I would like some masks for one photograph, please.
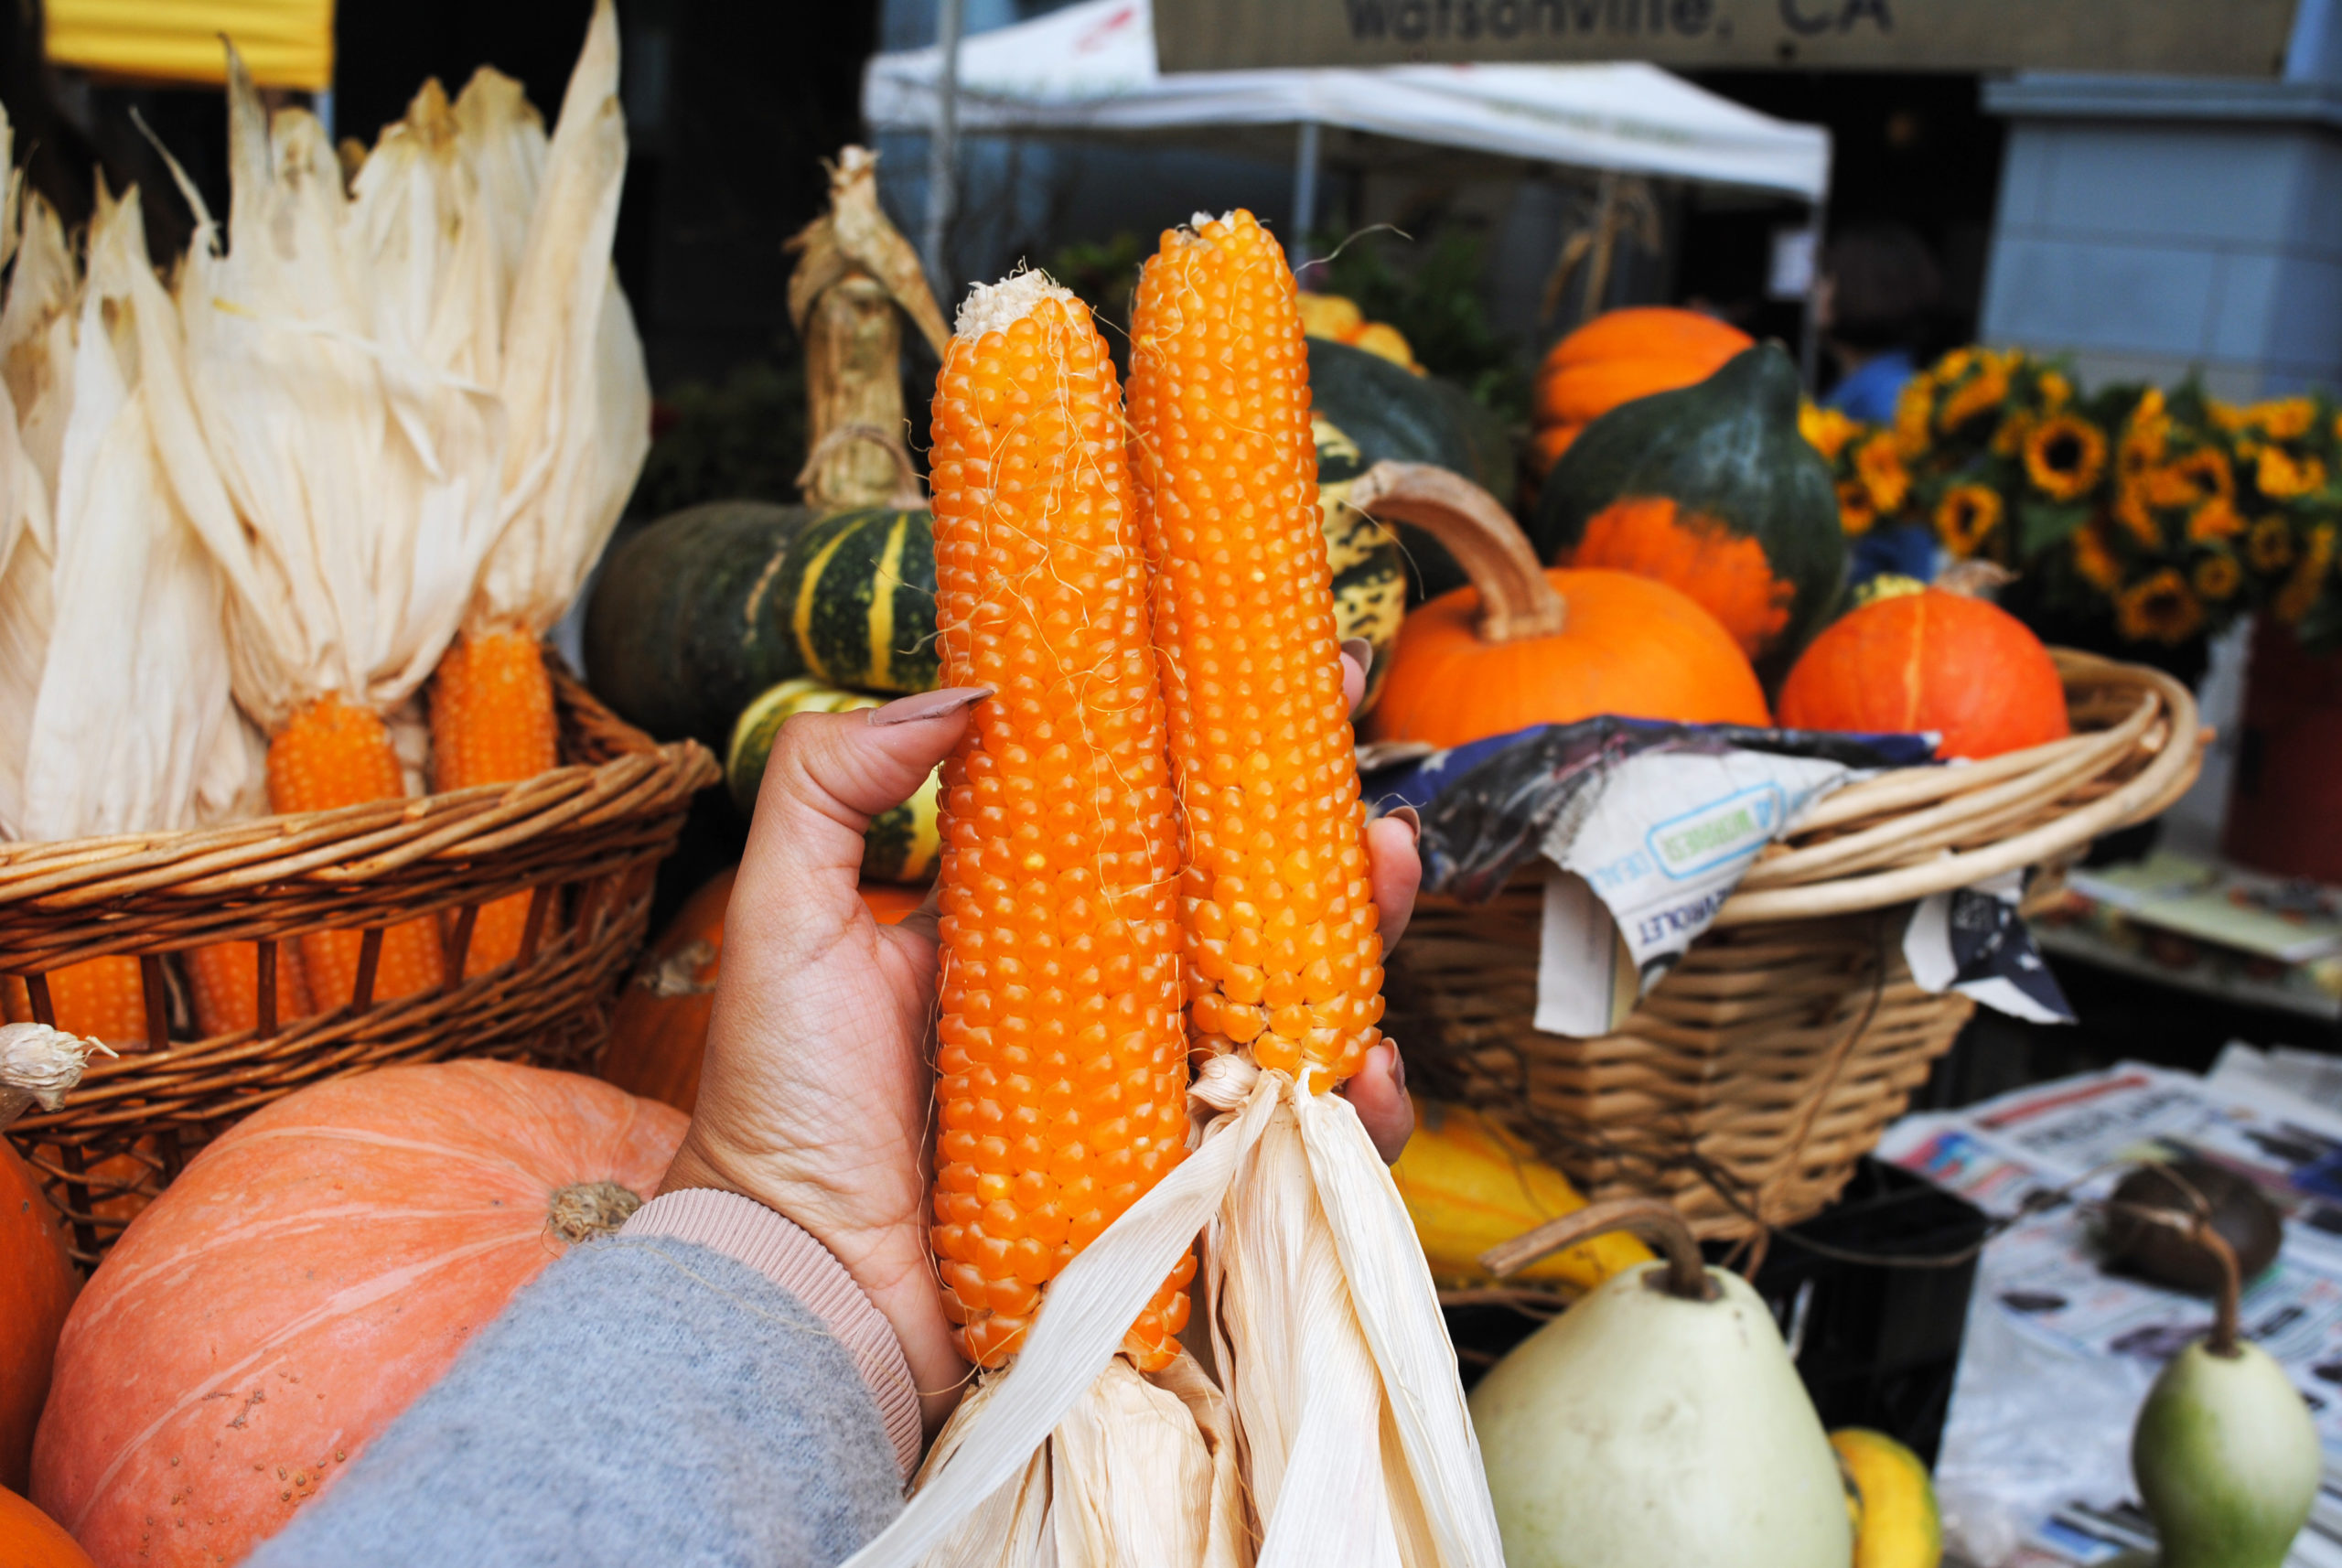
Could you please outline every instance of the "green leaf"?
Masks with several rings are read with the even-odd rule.
[[[2026,503],[2018,508],[2020,555],[2027,561],[2065,543],[2090,518],[2088,506]]]

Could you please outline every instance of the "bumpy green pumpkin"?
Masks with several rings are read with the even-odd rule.
[[[1343,432],[1355,453],[1356,473],[1383,459],[1429,463],[1463,474],[1497,496],[1510,496],[1516,484],[1515,453],[1500,421],[1452,383],[1413,373],[1381,357],[1334,341],[1314,338],[1307,340],[1314,415]],[[1402,524],[1398,530],[1412,583],[1410,603],[1418,603],[1465,584],[1466,578],[1447,552],[1422,530]],[[1327,451],[1320,432],[1320,486],[1334,478],[1327,470]]]
[[[693,507],[660,520],[618,545],[600,574],[588,611],[585,642],[589,683],[621,715],[663,740],[691,736],[720,747],[747,702],[776,682],[809,673],[833,684],[908,693],[933,686],[938,663],[932,633],[933,562],[931,521],[926,510],[886,508],[857,509],[818,517],[805,508],[724,500]]]
[[[1530,533],[1540,556],[1548,563],[1630,571],[1667,582],[1709,609],[1743,647],[1769,688],[1835,611],[1843,585],[1846,553],[1831,472],[1797,428],[1799,380],[1791,360],[1775,344],[1743,350],[1704,382],[1623,403],[1587,425],[1547,476]]]
[[[783,724],[797,714],[846,712],[880,706],[886,698],[833,688],[813,679],[800,678],[775,684],[743,710],[733,732],[726,757],[726,784],[743,813],[752,814],[772,746]],[[865,832],[862,875],[865,879],[921,883],[931,878],[940,861],[940,772],[932,773],[910,800],[874,819]]]

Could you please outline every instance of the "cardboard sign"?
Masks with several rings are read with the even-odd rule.
[[[1164,71],[1442,62],[1649,60],[1680,70],[1766,68],[1960,71],[2029,69],[2269,78],[2281,72],[2296,0],[1153,0],[1158,55]]]

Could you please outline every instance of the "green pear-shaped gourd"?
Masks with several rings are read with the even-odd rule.
[[[1763,1302],[1734,1273],[1703,1268],[1690,1232],[1671,1208],[1652,1199],[1595,1205],[1488,1253],[1481,1260],[1499,1274],[1626,1223],[1647,1230],[1669,1258],[1613,1277],[1516,1348],[1475,1390],[1469,1402],[1509,1568],[1846,1568],[1853,1548],[1840,1470],[1823,1428]]]
[[[2280,1568],[2308,1517],[2318,1491],[2323,1457],[2320,1441],[2303,1398],[2272,1358],[2238,1335],[2239,1271],[2234,1253],[2209,1224],[2197,1223],[2190,1233],[2219,1260],[2222,1274],[2214,1329],[2173,1358],[2154,1382],[2134,1426],[2131,1461],[2142,1500],[2157,1530],[2160,1568]]]

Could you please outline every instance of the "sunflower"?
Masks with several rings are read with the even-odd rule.
[[[2291,526],[2283,515],[2272,514],[2257,520],[2247,533],[2245,551],[2247,559],[2256,572],[2267,574],[2281,570],[2290,564],[2294,556],[2294,543]]]
[[[1927,374],[1939,384],[1948,384],[1960,377],[1976,361],[1980,351],[1971,345],[1954,349],[1945,354]]]
[[[1938,429],[1947,434],[1956,431],[1979,415],[2003,405],[2009,396],[2009,381],[2005,371],[1988,354],[1981,356],[1982,370],[1947,397],[1937,417]]]
[[[2166,567],[2115,596],[2118,624],[2125,639],[2134,641],[2156,640],[2170,646],[2184,642],[2202,627],[2203,608],[2186,579],[2174,568]]]
[[[2233,595],[2241,583],[2243,574],[2233,557],[2223,553],[2204,557],[2194,569],[2191,579],[2194,589],[2204,600],[2224,601]]]
[[[1973,483],[1951,487],[1942,498],[1934,513],[1934,526],[1940,541],[1956,558],[1972,556],[2000,523],[2004,505],[1997,490]]]
[[[2036,487],[2055,500],[2071,500],[2085,494],[2096,485],[2103,470],[2107,455],[2105,435],[2093,424],[2072,414],[2060,414],[2042,422],[2026,439],[2024,455],[2027,473]]]
[[[2012,457],[2021,451],[2025,440],[2037,422],[2036,414],[2022,409],[2012,409],[1996,430],[1991,441],[1991,448],[1995,455]]]
[[[2327,478],[2324,464],[2315,456],[2294,457],[2281,447],[2271,446],[2260,450],[2255,479],[2261,493],[2273,499],[2288,499],[2322,488]]]
[[[2200,503],[2190,514],[2186,531],[2188,539],[2199,542],[2210,542],[2232,538],[2243,531],[2244,523],[2229,499],[2215,495]]]
[[[1862,429],[1862,424],[1840,410],[1801,402],[1799,413],[1799,433],[1828,461],[1834,463],[1847,442]]]
[[[2087,523],[2072,536],[2072,553],[2074,564],[2080,576],[2104,592],[2111,592],[2122,580],[2122,566],[2108,546],[2097,523]]]
[[[2320,523],[2312,529],[2305,548],[2286,584],[2272,602],[2272,612],[2280,624],[2294,625],[2302,619],[2322,592],[2326,573],[2333,561],[2337,530],[2334,523]]]
[[[2160,389],[2149,387],[2127,417],[2117,456],[2117,472],[2125,484],[2143,480],[2165,458],[2170,422]]]
[[[2209,499],[2231,499],[2234,494],[2234,475],[2227,457],[2216,448],[2206,446],[2196,449],[2154,471],[2149,478],[2149,500],[2157,506],[2191,506]]]
[[[1858,537],[1869,532],[1875,521],[1875,515],[1871,508],[1867,488],[1856,479],[1841,480],[1837,486],[1842,531],[1845,535]]]
[[[1871,504],[1877,512],[1889,513],[1900,509],[1907,498],[1911,479],[1896,450],[1894,439],[1881,433],[1864,442],[1854,452],[1854,468],[1869,495]]]
[[[2307,434],[2315,419],[2315,404],[2308,397],[2294,397],[2254,404],[2244,410],[2245,418],[2256,426],[2270,439],[2282,441],[2297,439]]]
[[[2216,399],[2207,399],[2205,406],[2211,422],[2219,428],[2231,432],[2240,429],[2248,423],[2249,415],[2245,410]]]
[[[2120,488],[2112,514],[2140,543],[2150,550],[2161,550],[2164,542],[2161,529],[2151,510],[2154,499],[2151,478],[2148,482],[2124,484]]]
[[[1898,398],[1895,424],[1895,441],[1898,455],[1907,460],[1914,459],[1926,451],[1929,442],[1933,387],[1928,378],[1923,375],[1915,377],[1905,387]]]
[[[2066,376],[2054,370],[2043,371],[2036,381],[2036,392],[2046,412],[2055,413],[2067,405],[2072,399],[2072,385]],[[2151,393],[2159,400],[2161,393],[2157,391]]]

